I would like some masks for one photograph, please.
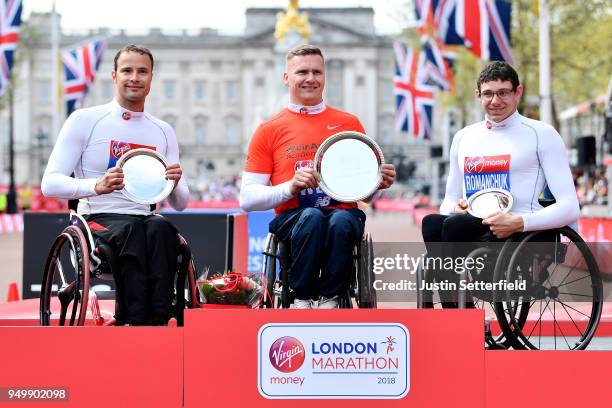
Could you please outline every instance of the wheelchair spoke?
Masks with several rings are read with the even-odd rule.
[[[565,335],[561,327],[558,323],[556,317],[556,302],[553,302],[553,308],[555,311],[555,313],[553,317],[554,324],[558,327],[561,334],[568,347],[568,349],[572,349],[572,348],[569,344]],[[556,338],[555,340],[555,349],[556,347]]]
[[[541,343],[542,333],[542,329],[541,318],[540,321],[539,325],[538,342],[538,348],[541,349]],[[542,313],[542,302],[540,302],[540,313]]]
[[[574,308],[568,304],[565,303],[561,301],[558,301],[565,307],[567,307],[588,318],[592,317],[589,315],[587,315],[580,311]]]
[[[593,296],[582,294],[573,293],[565,292],[559,292],[559,294],[569,295],[574,296],[579,296],[584,297],[593,298]]]
[[[571,315],[567,310],[566,306],[563,302],[559,301],[559,302],[565,311],[566,313],[570,318],[570,319],[580,335],[582,336],[583,334],[578,326],[574,320]]]
[[[574,283],[583,279],[590,278],[592,277],[590,275],[586,275],[582,277],[571,281],[564,284],[559,284],[558,287],[569,285],[572,283]]]
[[[548,307],[552,314],[553,313],[553,335],[554,347],[555,351],[557,349],[556,340],[556,325],[554,323],[554,312],[552,312],[552,311],[548,305]],[[554,307],[554,303],[553,301],[553,305]]]
[[[562,286],[573,270],[571,269],[570,269],[563,279],[561,281],[558,286]]]
[[[578,259],[570,269],[567,275],[566,276],[561,282],[558,286],[561,286],[566,278],[573,272],[576,267],[582,258],[582,257]]]
[[[527,337],[527,339],[529,339],[538,323],[540,324],[540,334],[541,332],[541,322],[543,315],[544,311],[545,313],[546,308],[550,302],[550,300],[548,300],[544,308],[544,310],[542,310],[542,302],[540,302],[540,314],[538,319],[531,330],[531,331]]]

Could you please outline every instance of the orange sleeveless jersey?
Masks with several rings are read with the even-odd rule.
[[[355,116],[328,106],[319,114],[309,115],[299,114],[291,111],[286,108],[270,119],[259,126],[253,135],[249,146],[245,169],[246,172],[271,174],[271,185],[277,185],[292,179],[296,170],[302,167],[312,166],[316,152],[320,144],[331,135],[343,131],[355,131],[366,133],[363,127]],[[357,203],[342,203],[328,197],[321,189],[304,189],[296,196],[275,208],[276,214],[295,208],[315,207],[324,208],[355,208]]]

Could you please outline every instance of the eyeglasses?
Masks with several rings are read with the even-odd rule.
[[[491,101],[494,97],[496,94],[500,99],[504,100],[510,97],[511,94],[515,91],[511,89],[501,89],[497,91],[489,91],[491,90],[484,91],[480,93],[481,98],[482,98],[487,101]]]

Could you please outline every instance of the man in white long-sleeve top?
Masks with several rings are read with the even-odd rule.
[[[423,239],[428,244],[434,242],[473,242],[502,240],[514,234],[530,231],[551,229],[575,224],[579,216],[579,206],[563,140],[553,127],[543,122],[527,118],[519,114],[517,109],[523,90],[517,72],[506,62],[493,62],[483,69],[477,81],[476,95],[485,112],[485,120],[464,128],[455,135],[450,152],[450,164],[445,197],[438,214],[425,217],[422,224]],[[509,213],[494,213],[482,220],[467,213],[467,199],[472,195],[486,188],[495,188],[509,191],[513,197],[513,205]],[[547,186],[557,202],[544,208],[537,200]],[[440,246],[428,245],[428,254]]]
[[[165,156],[170,164],[166,171],[166,178],[176,183],[168,201],[174,209],[183,210],[187,205],[189,193],[179,162],[179,151],[176,136],[171,126],[144,111],[145,100],[150,90],[153,73],[154,60],[150,50],[141,46],[129,45],[118,51],[115,57],[112,78],[115,84],[115,99],[108,104],[77,110],[64,123],[50,157],[42,182],[42,192],[47,196],[74,200],[79,199],[78,212],[84,215],[96,239],[101,239],[111,246],[118,258],[118,270],[113,270],[116,289],[116,324],[142,325],[149,324],[164,324],[171,316],[172,291],[178,253],[177,230],[169,221],[154,213],[149,205],[138,204],[127,199],[120,190],[124,188],[122,170],[115,165],[121,154],[135,148],[150,148]]]

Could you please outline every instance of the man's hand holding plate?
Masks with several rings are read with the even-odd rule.
[[[378,189],[386,189],[390,187],[394,182],[396,178],[396,171],[394,165],[386,163],[382,165],[380,170],[382,178]]]
[[[307,188],[311,188],[313,189],[317,187],[319,183],[319,179],[315,174],[314,169],[310,167],[302,167],[296,171],[292,180],[291,181],[290,190],[291,194],[295,195],[301,191]]]
[[[175,188],[182,176],[182,169],[178,163],[174,163],[176,164],[171,164],[166,167],[166,171],[165,175],[167,180],[173,180],[175,184]]]
[[[98,180],[95,186],[95,191],[97,195],[107,194],[117,190],[120,190],[124,188],[124,179],[123,170],[118,167],[113,167],[108,169],[104,175]]]

